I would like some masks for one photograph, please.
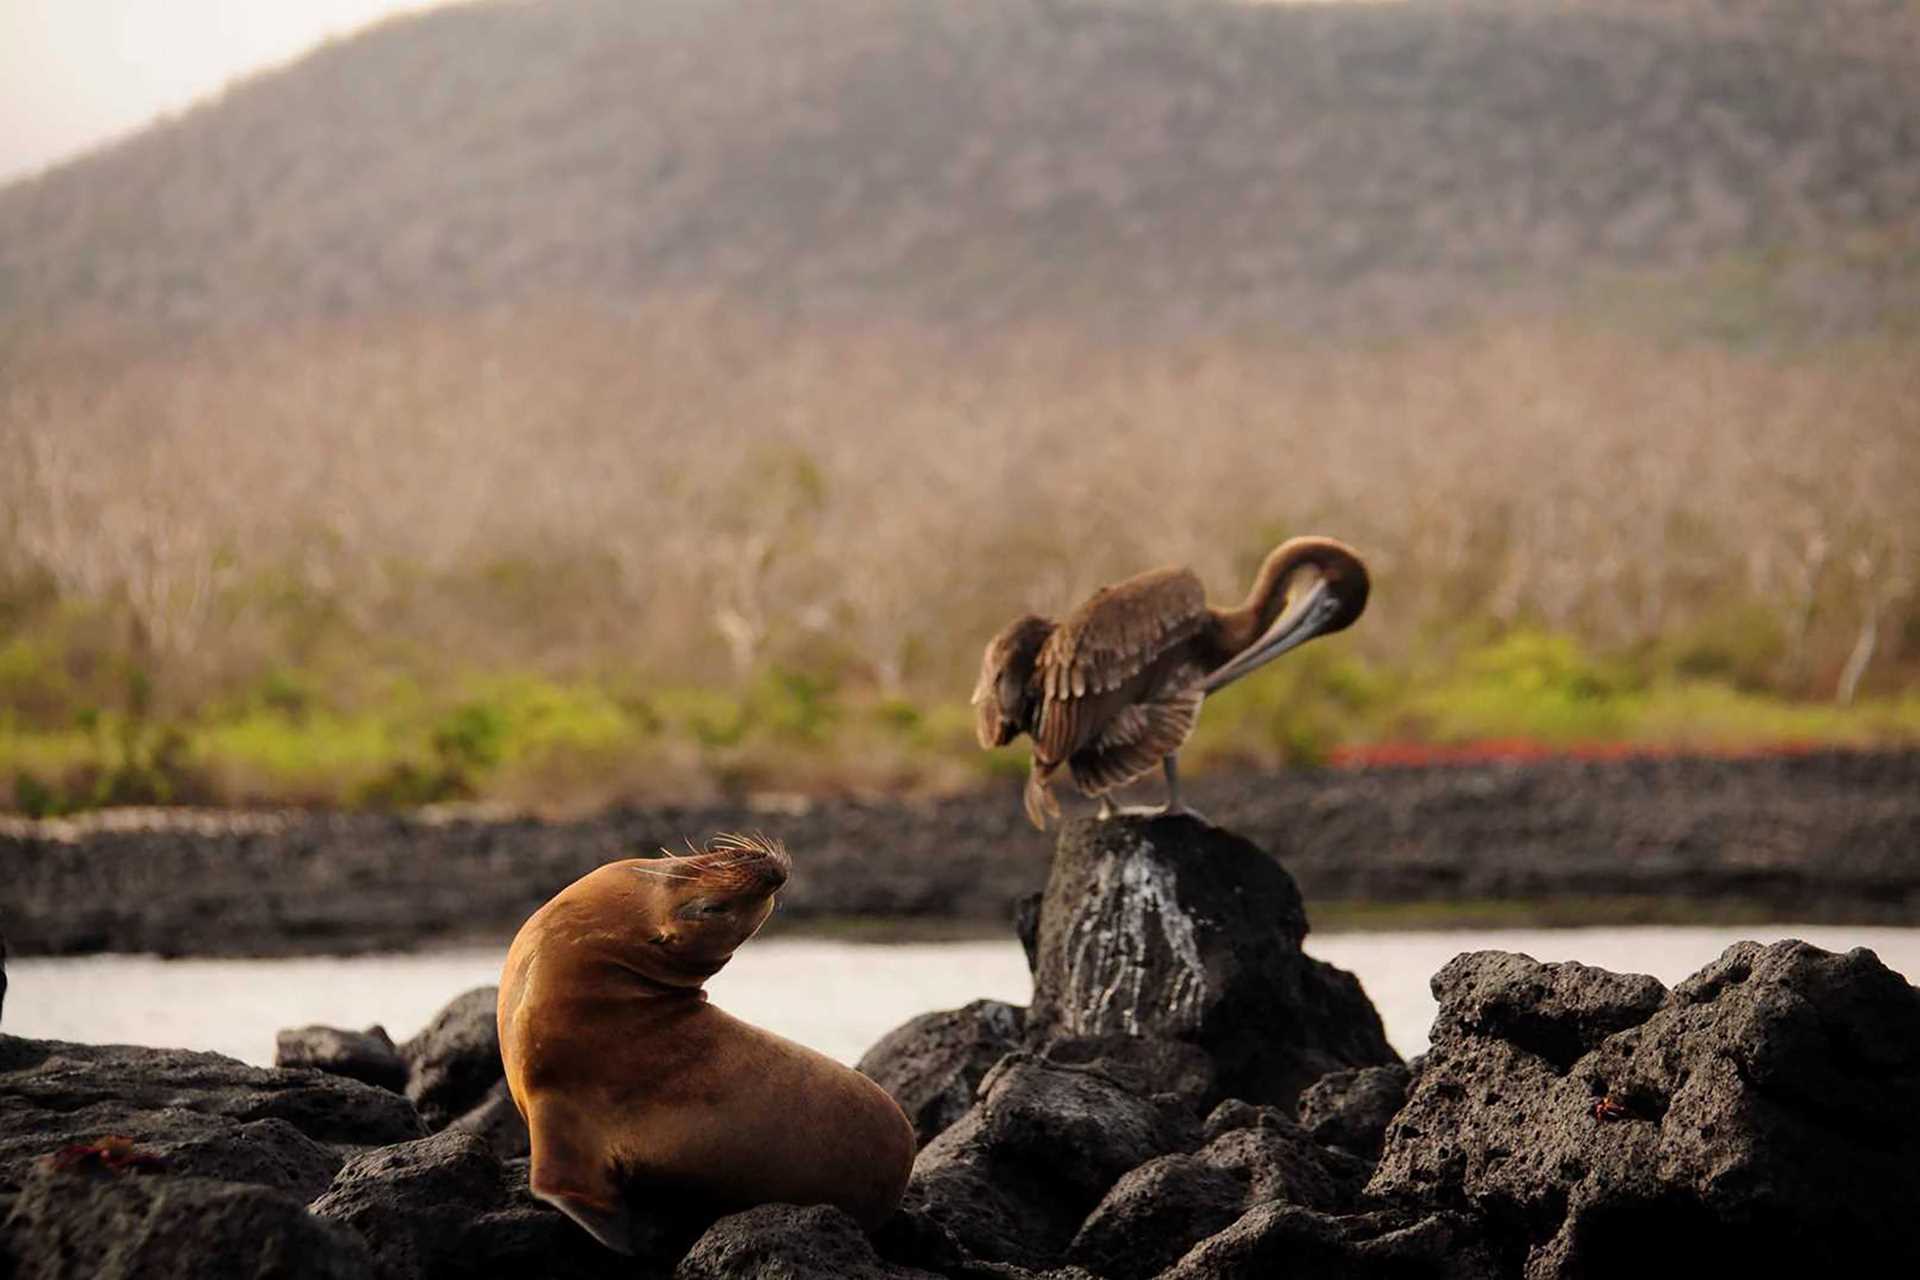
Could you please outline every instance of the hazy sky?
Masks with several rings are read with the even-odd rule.
[[[391,13],[427,7],[446,0],[0,0],[0,181],[29,172],[140,127],[161,114],[188,106],[250,71],[287,61],[332,35],[343,34]]]

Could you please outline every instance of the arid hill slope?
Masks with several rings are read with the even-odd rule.
[[[1582,269],[1697,264],[1751,251],[1841,244],[1857,232],[1901,242],[1920,228],[1920,81],[1901,9],[1854,3],[1851,22],[1815,21],[1808,3],[1674,6],[1669,18],[1647,3],[1236,4],[1221,0],[649,0],[557,0],[542,4],[481,2],[394,21],[328,47],[122,144],[0,191],[0,331],[103,319],[174,331],[235,323],[280,325],[575,294],[616,304],[668,291],[746,296],[771,317],[915,321],[936,334],[981,332],[1028,320],[1061,321],[1096,336],[1320,326],[1346,314],[1421,316],[1485,289],[1555,289]],[[1871,306],[1883,263],[1827,260],[1805,290],[1841,311]]]

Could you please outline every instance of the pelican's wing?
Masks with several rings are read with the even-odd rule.
[[[1040,651],[1055,627],[1050,619],[1028,614],[1010,623],[992,638],[985,647],[980,673],[971,697],[975,713],[977,738],[983,748],[993,748],[1010,740],[1009,725],[1015,723],[1021,715],[1020,705],[1007,705],[1001,694],[1010,680],[1016,688],[1024,688],[1032,676]],[[1019,723],[1013,731],[1025,731],[1028,726]]]
[[[1172,648],[1197,634],[1207,617],[1203,584],[1189,569],[1155,570],[1099,591],[1055,629],[1039,652],[1035,674],[1042,694],[1038,730],[1034,735],[1039,755],[1050,762],[1060,762],[1089,742],[1138,695],[1126,688]]]
[[[1097,795],[1124,785],[1156,769],[1165,757],[1178,751],[1192,733],[1204,695],[1194,688],[1163,699],[1131,705],[1113,717],[1092,739],[1068,760],[1076,786],[1086,795]]]

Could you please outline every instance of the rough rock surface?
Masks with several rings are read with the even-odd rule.
[[[1004,1059],[980,1086],[980,1102],[920,1153],[903,1203],[910,1213],[920,1215],[973,1258],[1029,1265],[1054,1258],[1066,1247],[1084,1217],[1123,1174],[1158,1155],[1190,1148],[1198,1138],[1198,1123],[1189,1112],[1135,1095],[1094,1069],[1065,1066],[1022,1054]]]
[[[1411,1077],[1409,1068],[1397,1064],[1330,1073],[1302,1092],[1299,1105],[1299,1120],[1316,1141],[1374,1161],[1379,1157],[1386,1127],[1404,1104]]]
[[[636,1239],[653,1245],[638,1257],[621,1257],[601,1247],[583,1229],[527,1192],[525,1161],[501,1162],[481,1139],[469,1133],[446,1131],[426,1138],[366,1152],[347,1161],[329,1190],[310,1205],[313,1214],[353,1230],[367,1242],[382,1280],[463,1280],[468,1277],[556,1276],[577,1280],[636,1280],[664,1277],[712,1215],[685,1224],[636,1220]]]
[[[1751,1273],[1910,1274],[1920,1271],[1920,1233],[1913,1220],[1920,1135],[1920,992],[1863,949],[1836,955],[1798,942],[1737,944],[1650,1009],[1648,981],[1495,953],[1462,955],[1433,979],[1441,1007],[1433,1043],[1404,1108],[1389,1127],[1371,1192],[1410,1203],[1470,1211],[1484,1219],[1508,1262],[1531,1277],[1601,1276],[1651,1266]]]
[[[530,1135],[527,1123],[517,1107],[503,1078],[494,1085],[480,1102],[449,1124],[448,1130],[474,1134],[484,1140],[498,1157],[505,1160],[530,1155]]]
[[[173,1174],[55,1172],[43,1167],[31,1171],[0,1229],[0,1266],[11,1252],[14,1280],[256,1280],[376,1280],[376,1269],[365,1244],[356,1234],[314,1217],[294,1197],[264,1188]]]
[[[1247,841],[1193,818],[1128,818],[1070,823],[1063,831],[1040,910],[1034,999],[1029,1014],[1029,1035],[1043,1039],[1108,1035],[1154,1036],[1191,1041],[1210,1055],[1226,1095],[1293,1108],[1300,1091],[1331,1070],[1397,1063],[1376,1012],[1353,976],[1302,953],[1307,924],[1298,891],[1287,871]]]
[[[1370,1163],[1318,1144],[1299,1126],[1273,1109],[1226,1105],[1219,1112],[1248,1122],[1223,1130],[1195,1153],[1163,1156],[1139,1166],[1121,1178],[1086,1219],[1066,1254],[1070,1260],[1113,1280],[1146,1280],[1179,1260],[1192,1246],[1235,1222],[1248,1209],[1274,1200],[1331,1212],[1351,1208],[1371,1172]]]
[[[383,1026],[375,1025],[362,1032],[316,1025],[279,1031],[276,1036],[275,1067],[310,1068],[354,1079],[399,1093],[404,1090],[409,1068]]]
[[[404,1097],[357,1082],[316,1072],[254,1068],[217,1054],[123,1046],[92,1046],[0,1036],[0,1188],[19,1184],[34,1161],[67,1145],[119,1136],[168,1159],[178,1171],[279,1188],[305,1198],[327,1183],[340,1159],[323,1144],[374,1145],[421,1136],[420,1121]]]
[[[1920,913],[1920,749],[1831,752],[1749,759],[1558,760],[1208,773],[1186,783],[1193,805],[1282,858],[1310,902],[1459,902],[1499,898],[1561,903],[1599,896],[1765,907],[1766,918],[1910,924]],[[508,937],[553,891],[604,862],[680,841],[689,832],[751,828],[768,822],[765,810],[741,803],[620,810],[571,821],[292,812],[247,814],[153,811],[35,822],[0,817],[0,865],[8,868],[5,926],[15,953],[288,954],[402,949]],[[818,799],[779,819],[781,834],[807,871],[787,888],[773,924],[852,915],[1005,924],[1008,904],[1042,887],[1050,846],[1020,815],[1017,780],[991,792],[931,802]]]
[[[1024,1008],[985,998],[955,1010],[932,1012],[910,1020],[875,1043],[860,1059],[857,1069],[887,1090],[911,1120],[922,1147],[971,1108],[979,1082],[1000,1059],[1017,1047],[1024,1028]]]
[[[408,1070],[406,1096],[413,1101],[430,1130],[439,1130],[481,1103],[504,1075],[497,1030],[497,986],[470,989],[446,1005],[423,1030],[399,1048]]]
[[[720,1219],[699,1238],[674,1272],[674,1280],[938,1280],[934,1273],[886,1262],[852,1218],[832,1206],[765,1205]]]
[[[1391,1277],[1408,1280],[1496,1280],[1505,1274],[1482,1240],[1476,1224],[1459,1215],[1439,1213],[1422,1216],[1391,1212],[1336,1216],[1279,1202],[1256,1205],[1226,1229],[1205,1239],[1160,1276],[1160,1280],[1270,1280],[1279,1275],[1291,1280],[1353,1280],[1357,1277]]]

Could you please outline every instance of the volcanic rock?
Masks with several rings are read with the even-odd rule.
[[[216,1054],[126,1046],[93,1046],[0,1037],[0,1187],[19,1185],[36,1160],[68,1146],[119,1136],[166,1160],[175,1171],[282,1189],[306,1199],[325,1186],[340,1160],[325,1144],[372,1145],[421,1136],[420,1120],[403,1097],[361,1083],[316,1072],[255,1068]]]
[[[955,1010],[932,1012],[912,1019],[877,1041],[860,1060],[857,1069],[887,1090],[913,1123],[919,1144],[924,1146],[972,1106],[979,1082],[998,1061],[1017,1046],[1023,1030],[1024,1008],[985,998]]]
[[[504,1078],[497,1082],[481,1101],[450,1124],[448,1130],[474,1134],[484,1140],[498,1158],[509,1159],[530,1155],[530,1134],[525,1118],[517,1108]]]
[[[1022,1054],[1004,1059],[981,1084],[979,1102],[919,1153],[903,1206],[946,1234],[968,1257],[1030,1266],[1056,1257],[1069,1243],[1082,1220],[1122,1175],[1158,1155],[1191,1148],[1198,1136],[1198,1122],[1184,1109],[1141,1098],[1094,1069],[1064,1066]]]
[[[703,1234],[673,1272],[674,1280],[940,1280],[934,1273],[884,1261],[851,1216],[832,1206],[800,1207],[773,1203],[721,1218]]]
[[[1318,1144],[1299,1126],[1271,1108],[1257,1108],[1249,1125],[1221,1132],[1196,1153],[1162,1156],[1123,1175],[1088,1217],[1068,1249],[1068,1259],[1113,1280],[1146,1280],[1179,1260],[1193,1245],[1229,1226],[1255,1205],[1277,1201],[1329,1212],[1351,1207],[1372,1170],[1366,1162]]]
[[[1283,1275],[1289,1280],[1352,1280],[1356,1277],[1389,1276],[1406,1280],[1497,1280],[1505,1274],[1481,1238],[1477,1224],[1459,1215],[1442,1213],[1421,1216],[1390,1212],[1337,1216],[1278,1202],[1256,1205],[1226,1229],[1204,1240],[1160,1276],[1160,1280],[1264,1280]]]
[[[1385,1128],[1404,1104],[1411,1077],[1408,1067],[1393,1065],[1329,1073],[1302,1093],[1299,1105],[1299,1121],[1319,1143],[1330,1145],[1372,1161],[1379,1159]]]
[[[1920,993],[1863,948],[1839,956],[1791,940],[1770,946],[1740,942],[1649,1010],[1645,980],[1495,953],[1461,956],[1433,979],[1441,1007],[1431,1049],[1402,1110],[1389,1127],[1371,1193],[1418,1205],[1469,1210],[1484,1218],[1502,1254],[1530,1277],[1569,1277],[1702,1268],[1718,1273],[1912,1274],[1920,1270],[1920,1240],[1911,1209],[1920,1199]]]
[[[351,1232],[311,1216],[295,1198],[268,1189],[169,1173],[59,1172],[44,1166],[31,1170],[0,1229],[0,1260],[11,1253],[14,1280],[207,1280],[375,1280],[376,1270],[364,1242]]]
[[[1376,1012],[1352,975],[1305,955],[1300,948],[1308,927],[1295,882],[1275,861],[1245,840],[1193,818],[1183,816],[1076,821],[1063,829],[1039,913],[1035,994],[1028,1018],[1029,1035],[1039,1040],[1107,1035],[1156,1036],[1196,1043],[1212,1058],[1224,1094],[1293,1109],[1300,1091],[1332,1070],[1398,1063]]]
[[[274,1066],[317,1069],[399,1092],[404,1091],[409,1068],[384,1028],[375,1024],[362,1033],[318,1025],[278,1031]]]
[[[502,1163],[482,1139],[468,1132],[444,1131],[429,1137],[370,1151],[348,1160],[329,1190],[311,1205],[312,1214],[352,1229],[368,1243],[381,1280],[464,1280],[481,1277],[567,1276],[572,1280],[639,1280],[663,1276],[712,1215],[680,1229],[654,1223],[637,1223],[636,1240],[654,1245],[637,1258],[613,1254],[556,1209],[533,1198],[527,1188],[525,1161]]]
[[[498,987],[474,988],[455,998],[437,1014],[422,1031],[399,1048],[408,1070],[406,1096],[413,1101],[430,1130],[439,1130],[483,1101],[496,1083],[504,1077],[497,1030]]]

